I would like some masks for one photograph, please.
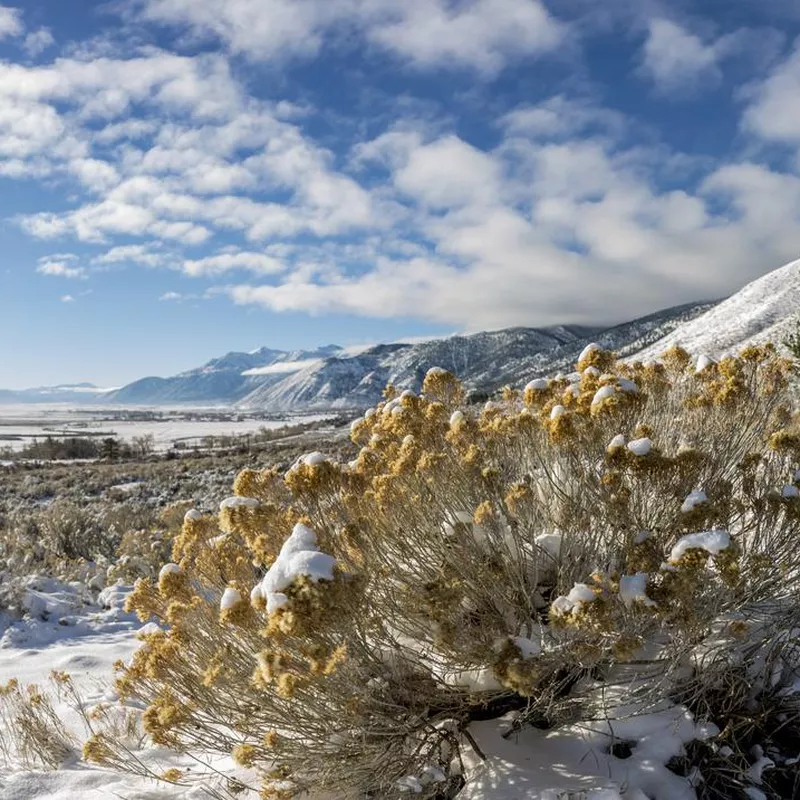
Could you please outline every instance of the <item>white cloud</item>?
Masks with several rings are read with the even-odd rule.
[[[61,214],[45,212],[21,218],[21,225],[29,233],[37,238],[50,239],[72,235],[82,242],[103,243],[118,235],[159,237],[189,245],[203,244],[212,234],[206,227],[185,220],[173,221],[162,219],[152,210],[143,206],[112,199],[106,199],[98,203],[84,206],[74,211]]]
[[[452,3],[447,0],[406,0],[402,3],[394,3],[387,20],[379,19],[368,26],[367,37],[419,68],[436,66],[443,67],[471,68],[489,75],[497,74],[509,60],[551,52],[563,42],[567,28],[555,20],[538,0],[475,0],[471,2]],[[388,6],[386,2],[375,5]]]
[[[60,297],[62,303],[71,303],[75,302],[75,298],[71,295],[67,294]]]
[[[591,102],[576,100],[558,94],[537,105],[519,107],[501,117],[500,124],[509,134],[538,139],[569,138],[588,131],[599,130],[609,134],[620,135],[628,125],[623,115],[615,111],[599,107]]]
[[[158,299],[163,302],[178,301],[183,300],[183,295],[179,293],[173,291],[169,291],[161,295]]]
[[[75,176],[83,186],[95,193],[102,193],[110,189],[120,182],[120,176],[116,168],[106,161],[92,158],[77,158],[69,161],[67,168],[69,172]]]
[[[18,9],[0,5],[0,40],[7,38],[19,36],[24,32],[24,27],[21,13]]]
[[[791,54],[772,71],[765,81],[755,88],[753,99],[743,117],[743,124],[746,129],[766,140],[800,145],[800,39],[798,39]]]
[[[271,61],[288,57],[307,57],[317,54],[327,38],[345,37],[356,30],[374,44],[393,53],[414,67],[458,67],[493,75],[515,58],[540,55],[554,51],[565,39],[566,26],[555,20],[538,0],[405,0],[401,3],[394,0],[143,0],[141,14],[147,20],[186,26],[197,36],[218,36],[233,51],[257,60]]]
[[[374,204],[372,196],[353,179],[335,169],[332,154],[309,140],[295,123],[283,120],[278,109],[244,96],[220,56],[185,58],[150,50],[146,55],[126,60],[101,59],[89,62],[63,59],[43,68],[0,64],[0,174],[18,177],[37,175],[70,175],[98,199],[63,213],[40,212],[20,219],[25,230],[40,239],[71,235],[85,242],[105,242],[118,235],[161,237],[189,245],[202,244],[217,230],[239,230],[252,240],[308,234],[323,237],[384,224],[385,214]],[[267,196],[278,191],[292,195],[288,203],[253,198],[247,195]],[[133,103],[146,108],[146,119],[124,119]]]
[[[27,34],[23,42],[23,48],[28,55],[32,57],[37,57],[54,44],[55,40],[51,32],[48,28],[43,27]]]
[[[649,23],[648,36],[643,48],[642,70],[660,89],[670,92],[680,91],[683,95],[694,93],[699,87],[717,84],[721,78],[720,61],[726,54],[732,41],[728,36],[708,45],[697,35],[686,30],[676,23],[664,18],[654,18]]]
[[[252,58],[267,60],[294,55],[313,55],[319,50],[325,29],[346,14],[355,10],[359,4],[350,0],[144,0],[141,16],[147,20],[187,26],[197,35],[214,35],[226,42],[233,52],[242,53]]]
[[[403,236],[428,243],[421,254],[389,256],[379,243],[375,259],[363,268],[342,252],[325,274],[308,274],[297,268],[275,284],[240,283],[224,290],[236,304],[258,304],[272,310],[354,314],[377,317],[415,316],[468,329],[565,322],[619,321],[668,305],[727,294],[771,265],[776,267],[800,253],[800,179],[746,163],[715,170],[695,192],[680,190],[659,191],[650,180],[655,165],[665,155],[639,147],[626,150],[610,135],[595,139],[567,138],[559,125],[551,128],[555,141],[542,140],[543,129],[538,126],[535,139],[523,140],[516,131],[493,151],[482,152],[451,134],[432,141],[394,131],[360,148],[359,156],[382,160],[389,170],[393,187],[413,203]]]
[[[78,257],[72,254],[55,254],[40,258],[38,264],[36,271],[40,274],[50,276],[72,279],[85,279],[87,276],[86,271],[83,267],[75,266],[78,261]]]
[[[280,260],[263,253],[242,251],[227,253],[223,253],[195,260],[185,260],[182,265],[182,271],[188,275],[195,277],[205,277],[219,275],[229,271],[242,270],[251,272],[255,274],[272,274],[284,271],[285,267]]]
[[[635,124],[622,114],[565,94],[519,107],[499,118],[493,132],[500,140],[490,149],[409,115],[378,136],[338,156],[308,136],[296,112],[248,95],[221,55],[182,57],[147,47],[128,59],[86,54],[28,67],[0,62],[0,175],[40,179],[75,190],[66,206],[20,217],[23,230],[40,239],[72,238],[104,248],[88,261],[92,270],[116,263],[175,269],[193,276],[239,284],[207,291],[276,310],[423,318],[459,328],[620,320],[666,305],[722,294],[800,252],[800,179],[751,163],[702,166],[706,179],[693,186],[700,168],[690,157],[654,146],[626,144]],[[296,0],[285,24],[309,25],[319,36],[314,48],[347,19],[373,41],[404,56],[409,64],[431,64],[441,57],[460,65],[468,56],[482,72],[496,71],[509,59],[536,52],[533,3],[514,3],[519,31],[509,32],[501,0],[425,3],[425,12],[440,25],[441,48],[428,50],[430,31],[403,28],[423,12],[423,4],[330,0],[330,9],[348,5],[350,15],[316,23],[302,16],[315,0]],[[754,90],[747,123],[762,136],[795,141],[790,110],[771,134],[759,112],[759,103],[778,103],[795,86],[791,58]],[[250,46],[231,15],[283,8],[280,2],[214,4],[151,0],[149,8],[173,9],[181,20],[213,7],[222,15],[201,25],[219,25],[234,49]],[[680,30],[690,77],[709,79],[732,44],[702,41]],[[88,271],[70,254],[42,258],[37,269],[44,275],[80,278]],[[660,86],[675,80],[678,68],[662,54]],[[680,167],[683,190],[659,188],[664,174],[674,183]],[[198,299],[197,295],[166,292],[164,301]],[[261,46],[274,49],[283,34],[279,30]],[[451,42],[441,26],[465,35]],[[376,32],[394,31],[393,45]]]
[[[160,241],[146,245],[124,245],[113,247],[101,255],[94,258],[93,263],[102,265],[126,263],[133,263],[151,267],[158,267],[164,265],[167,257],[160,249]]]
[[[450,208],[492,201],[500,189],[502,182],[501,165],[489,155],[453,135],[449,135],[429,144],[419,145],[410,150],[404,164],[394,173],[394,182],[399,190],[431,208]]]

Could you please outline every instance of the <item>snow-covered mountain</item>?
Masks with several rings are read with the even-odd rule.
[[[328,345],[312,351],[301,350],[285,352],[264,347],[248,353],[231,352],[221,357],[213,359],[202,366],[168,378],[148,377],[140,379],[104,396],[103,402],[127,405],[218,404],[235,403],[260,387],[279,381],[302,365],[312,364],[341,352],[341,348],[335,345]]]
[[[19,390],[0,390],[0,404],[58,403],[90,403],[113,390],[103,389],[88,382],[47,387],[37,387]]]
[[[264,347],[248,353],[232,352],[198,367],[171,377],[145,377],[116,390],[104,391],[88,385],[30,390],[26,392],[0,392],[0,403],[49,402],[96,403],[126,405],[235,405],[277,412],[364,407],[378,402],[387,383],[418,390],[429,367],[440,366],[456,373],[474,393],[489,393],[505,384],[520,385],[537,376],[571,369],[579,353],[589,341],[595,341],[624,355],[637,352],[706,311],[713,304],[701,303],[672,308],[610,328],[565,325],[545,328],[517,328],[453,336],[416,343],[381,344],[355,351],[331,345],[312,350],[280,351]]]
[[[670,346],[679,345],[694,354],[705,354],[715,357],[737,351],[749,344],[756,344],[770,341],[779,346],[794,328],[800,315],[800,260],[796,260],[748,284],[738,292],[689,322],[678,327],[666,336],[636,355],[643,360],[657,357]]]
[[[441,365],[459,375],[470,390],[487,393],[506,383],[520,384],[538,375],[569,368],[588,341],[595,340],[624,354],[641,349],[708,308],[710,304],[693,304],[663,311],[613,328],[566,326],[543,328],[517,328],[448,337],[417,343],[381,344],[355,352],[332,345],[315,350],[286,352],[265,348],[249,353],[229,353],[200,367],[169,378],[144,378],[100,398],[103,402],[128,405],[229,404],[278,412],[314,409],[360,408],[378,401],[387,382],[403,388],[418,389],[428,368]]]
[[[534,369],[552,353],[597,334],[599,329],[574,326],[559,326],[540,329],[514,328],[465,336],[455,336],[414,344],[401,343],[377,345],[354,355],[344,354],[313,363],[279,380],[262,385],[240,401],[240,405],[281,410],[302,407],[358,407],[376,403],[388,382],[403,388],[419,388],[426,372],[431,366],[441,366],[461,376],[471,388],[493,388],[520,371]]]
[[[450,337],[417,344],[399,344],[379,345],[354,356],[336,356],[303,368],[279,381],[261,386],[238,402],[241,406],[285,410],[301,408],[350,408],[371,405],[380,400],[383,388],[389,383],[403,389],[419,390],[425,374],[430,367],[439,366],[456,373],[469,389],[477,393],[489,393],[505,384],[522,385],[531,378],[565,369],[569,371],[588,341],[596,341],[623,354],[640,349],[670,331],[673,327],[707,309],[710,304],[696,304],[671,309],[609,329],[573,326],[561,326],[546,328],[516,328]]]

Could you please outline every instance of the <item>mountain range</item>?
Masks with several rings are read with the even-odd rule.
[[[168,378],[146,377],[117,389],[105,391],[87,384],[0,392],[0,403],[49,402],[134,406],[185,405],[227,405],[273,412],[362,408],[377,402],[386,384],[418,390],[429,367],[438,366],[455,372],[474,393],[488,393],[505,384],[520,385],[537,376],[570,370],[584,346],[592,340],[624,357],[653,358],[675,343],[694,353],[718,356],[751,343],[770,340],[780,343],[795,323],[794,315],[800,307],[800,259],[762,277],[722,302],[699,302],[671,308],[613,327],[568,325],[539,328],[518,327],[449,337],[417,343],[391,343],[356,349],[329,345],[313,350],[280,351],[264,347],[248,353],[232,352],[198,367]]]

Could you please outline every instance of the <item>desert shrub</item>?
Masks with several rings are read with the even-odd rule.
[[[37,522],[41,545],[46,551],[60,558],[89,560],[99,555],[108,556],[113,555],[115,544],[114,540],[116,532],[111,528],[104,528],[87,508],[68,502],[56,500],[38,515]]]
[[[221,751],[260,773],[263,797],[288,797],[313,787],[368,797],[448,797],[457,791],[462,750],[472,721],[517,711],[517,723],[557,724],[572,714],[588,689],[624,670],[637,696],[673,692],[697,698],[694,709],[707,713],[719,672],[695,653],[727,615],[760,616],[763,635],[778,636],[795,614],[800,571],[800,438],[787,430],[787,365],[769,348],[749,348],[738,357],[693,365],[685,352],[673,349],[655,364],[617,364],[611,354],[590,346],[572,376],[536,381],[478,409],[463,403],[463,389],[449,372],[430,370],[421,395],[387,390],[386,400],[352,425],[352,439],[362,447],[355,461],[339,465],[316,453],[302,458],[287,472],[244,470],[217,518],[190,511],[158,581],[140,580],[128,604],[144,619],[162,623],[119,674],[119,692],[145,702],[144,726],[155,743],[196,752]],[[100,735],[105,760],[120,761],[113,738]]]
[[[53,706],[50,694],[37,685],[22,686],[15,678],[0,686],[0,722],[3,726],[4,736],[0,737],[0,755],[7,766],[34,768],[44,767],[54,769],[61,767],[65,761],[76,753],[79,740],[66,727]]]
[[[168,561],[171,553],[173,540],[180,531],[184,515],[191,505],[186,503],[175,503],[168,506],[158,514],[157,522],[145,528],[128,528],[119,541],[113,562],[108,571],[108,581],[131,582],[141,577],[155,578],[162,565]]]
[[[56,500],[42,508],[18,509],[9,514],[0,527],[0,574],[23,576],[35,572],[41,572],[67,580],[74,579],[89,581],[105,572],[108,565],[117,559],[121,542],[127,537],[147,539],[147,548],[151,548],[148,532],[156,525],[157,515],[153,509],[138,503],[117,504],[100,502],[79,504],[66,500]],[[151,560],[161,557],[168,548],[156,548]]]
[[[716,621],[709,636],[692,651],[693,674],[676,682],[673,695],[698,717],[713,722],[721,732],[714,742],[696,742],[682,760],[685,773],[699,768],[705,779],[699,794],[705,800],[754,797],[747,790],[755,784],[770,797],[785,798],[800,796],[800,771],[797,767],[797,754],[800,750],[800,637],[797,609],[776,609],[770,604],[757,604],[746,613],[729,613]]]

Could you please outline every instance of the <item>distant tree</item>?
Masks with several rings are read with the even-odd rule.
[[[140,458],[144,458],[153,453],[155,445],[155,440],[153,434],[144,434],[146,435],[132,437],[132,451],[134,456]]]
[[[101,453],[101,457],[108,460],[116,460],[120,454],[120,444],[119,440],[112,437],[102,439]]]

